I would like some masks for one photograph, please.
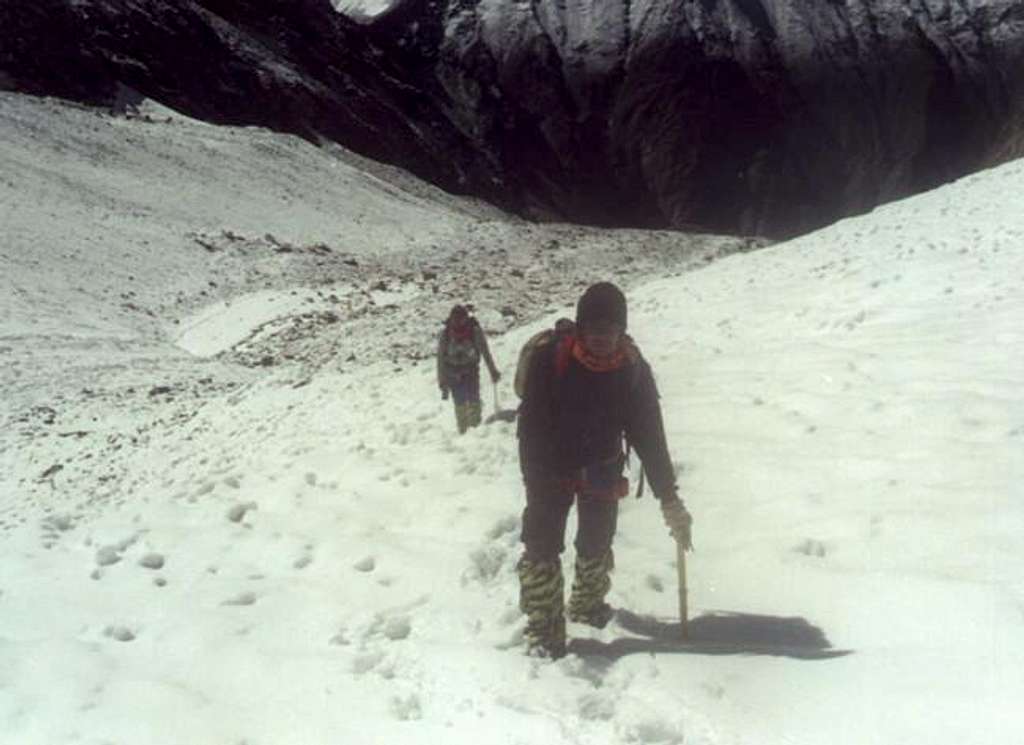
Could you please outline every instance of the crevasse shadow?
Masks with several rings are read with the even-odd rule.
[[[822,630],[800,617],[783,617],[727,612],[709,612],[689,621],[687,638],[682,638],[679,621],[665,622],[649,616],[642,616],[620,609],[614,617],[621,628],[637,636],[620,638],[607,642],[591,639],[573,639],[568,651],[584,656],[591,655],[615,659],[630,654],[678,654],[778,656],[809,660],[822,660],[848,655],[853,651],[833,648]]]

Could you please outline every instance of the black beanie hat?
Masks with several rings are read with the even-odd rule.
[[[599,282],[589,287],[580,298],[577,305],[576,320],[578,326],[585,327],[587,322],[601,320],[614,322],[619,324],[625,329],[627,325],[627,309],[625,297],[619,288],[610,282]]]

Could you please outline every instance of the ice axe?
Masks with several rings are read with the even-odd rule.
[[[686,547],[683,541],[679,540],[675,540],[676,548],[676,563],[678,578],[678,591],[679,609],[681,632],[681,636],[684,640],[689,638],[688,619],[688,592],[686,566]]]
[[[686,640],[689,636],[688,617],[688,593],[686,569],[686,552],[692,549],[692,518],[677,497],[662,503],[662,509],[665,521],[676,546],[676,563],[678,579],[678,593],[681,637]]]
[[[492,381],[492,386],[494,398],[494,411],[486,419],[487,424],[497,421],[511,422],[515,420],[518,412],[514,409],[502,409],[500,405],[498,396],[497,383]]]

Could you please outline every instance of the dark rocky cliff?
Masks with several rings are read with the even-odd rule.
[[[92,104],[119,105],[126,99],[126,89],[154,99],[194,117],[216,123],[263,126],[316,140],[329,138],[370,157],[400,165],[451,190],[469,189],[493,200],[503,199],[474,150],[475,144],[450,123],[436,101],[444,96],[440,86],[427,86],[394,62],[395,55],[373,42],[367,30],[333,10],[328,0],[74,0],[41,0],[31,3],[0,0],[0,88],[63,97]]]
[[[328,137],[365,154],[399,164],[451,190],[479,194],[527,215],[608,225],[671,226],[787,237],[1024,153],[1024,1],[1001,0],[405,0],[367,26],[333,13],[327,0],[200,0],[176,3],[110,0],[21,4],[0,0],[0,78],[9,88],[107,102],[124,86],[211,121],[260,124],[313,138]]]

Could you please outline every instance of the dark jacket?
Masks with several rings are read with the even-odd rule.
[[[674,471],[668,451],[656,386],[650,366],[637,351],[623,367],[608,372],[593,372],[570,356],[562,374],[556,372],[557,347],[552,343],[533,356],[519,413],[520,466],[528,487],[541,488],[552,480],[575,477],[580,470],[614,457],[621,451],[623,435],[641,459],[652,490],[659,499],[676,496],[676,484]]]

